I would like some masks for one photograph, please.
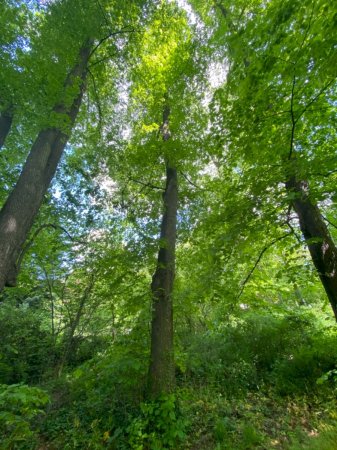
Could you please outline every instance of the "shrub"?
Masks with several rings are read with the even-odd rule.
[[[13,449],[34,448],[34,443],[36,436],[31,427],[31,422],[34,417],[43,412],[43,407],[49,402],[49,397],[46,392],[40,389],[21,384],[15,385],[0,385],[0,433],[2,437],[2,449]]]
[[[8,384],[23,383],[36,383],[40,381],[47,367],[49,367],[53,357],[53,342],[51,333],[43,329],[42,320],[40,316],[35,310],[27,304],[23,304],[18,306],[10,302],[7,304],[0,304],[0,339],[1,343],[0,356],[0,383]]]
[[[326,335],[319,333],[312,337],[311,341],[307,344],[290,353],[288,357],[279,361],[274,370],[273,377],[276,387],[281,394],[285,395],[303,393],[309,393],[321,388],[315,381],[320,378],[327,372],[332,371],[336,368],[337,360],[336,348],[337,346],[337,337],[334,333]]]
[[[161,395],[156,401],[141,404],[141,415],[135,418],[128,427],[129,441],[130,448],[134,450],[141,450],[145,449],[154,450],[177,448],[178,442],[184,439],[185,435],[184,431],[185,423],[180,414],[177,400],[174,394]]]

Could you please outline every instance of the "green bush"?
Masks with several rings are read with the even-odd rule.
[[[12,449],[35,448],[36,439],[36,435],[31,427],[31,421],[39,414],[43,412],[43,407],[49,402],[49,397],[46,392],[35,387],[31,387],[20,384],[15,385],[0,385],[0,434],[2,438],[1,445],[1,449]]]
[[[335,369],[337,365],[337,336],[334,332],[327,335],[320,333],[313,336],[310,342],[306,345],[302,346],[290,353],[288,357],[279,361],[273,372],[273,379],[276,387],[281,394],[285,395],[303,393],[311,393],[318,390],[321,387],[315,382],[319,379],[326,373]]]
[[[194,336],[181,352],[185,357],[183,364],[185,371],[183,381],[188,377],[196,382],[216,384],[229,395],[243,394],[249,390],[259,389],[265,384],[276,386],[279,392],[285,394],[307,392],[311,389],[315,389],[315,382],[323,373],[336,367],[337,356],[336,352],[337,344],[337,335],[335,331],[316,325],[316,318],[312,315],[303,313],[303,315],[273,316],[249,314],[240,322],[228,326],[218,331]]]
[[[156,401],[141,404],[141,415],[137,417],[133,420],[128,428],[128,442],[132,450],[141,450],[145,449],[154,450],[177,448],[177,444],[185,438],[185,422],[180,414],[176,398],[174,394],[161,395]]]
[[[47,368],[53,361],[53,342],[51,333],[45,330],[42,325],[43,321],[41,316],[27,303],[16,306],[12,301],[8,303],[0,304],[0,339],[1,343],[0,354],[0,383],[10,384],[15,383],[36,383],[40,381]]]
[[[147,359],[140,348],[138,352],[123,346],[115,345],[113,349],[88,361],[50,386],[55,402],[42,426],[42,435],[57,448],[73,450],[110,448],[127,449],[127,429],[133,418],[139,414],[139,408],[142,398],[147,370]]]
[[[186,375],[199,383],[204,382],[220,385],[224,391],[231,395],[243,394],[250,389],[259,389],[265,381],[276,383],[278,377],[284,378],[287,373],[280,371],[280,364],[288,360],[300,348],[304,348],[311,345],[312,335],[316,332],[312,317],[292,315],[282,317],[267,315],[248,314],[240,322],[229,325],[218,331],[192,337],[189,343],[185,343],[186,364]]]

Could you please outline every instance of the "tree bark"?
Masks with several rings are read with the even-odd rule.
[[[161,226],[160,239],[160,247],[158,255],[157,266],[151,282],[152,300],[151,347],[151,356],[149,372],[149,393],[152,398],[158,397],[161,393],[167,393],[173,390],[175,383],[174,352],[173,343],[173,316],[172,295],[175,272],[175,252],[178,194],[177,171],[167,161],[166,166],[166,185],[163,197],[164,209]],[[161,129],[164,142],[170,138],[169,123],[169,117],[170,111],[168,107],[165,107],[163,117],[163,124]]]
[[[309,187],[307,181],[298,181],[293,176],[286,184],[287,191],[295,195],[291,203],[298,216],[301,230],[306,242],[314,264],[327,295],[333,311],[334,315],[337,321],[337,249],[317,205],[309,198]]]
[[[12,124],[13,116],[11,109],[10,108],[0,113],[0,149],[1,149],[5,142],[7,136],[10,130]]]
[[[16,282],[17,271],[16,260],[31,228],[38,212],[46,192],[54,175],[79,110],[85,86],[87,71],[87,64],[90,56],[91,42],[87,42],[80,50],[78,61],[69,73],[64,84],[65,100],[71,90],[77,91],[71,104],[61,103],[53,107],[53,112],[62,118],[66,118],[68,122],[67,130],[55,127],[42,130],[37,137],[26,161],[17,183],[0,212],[0,291],[6,286],[14,286]]]

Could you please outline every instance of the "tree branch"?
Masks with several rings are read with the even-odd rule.
[[[19,271],[24,256],[29,249],[30,249],[39,233],[43,230],[47,228],[52,228],[56,231],[58,229],[62,231],[68,236],[70,240],[81,244],[86,244],[86,242],[85,241],[77,240],[78,239],[72,237],[68,231],[63,227],[59,225],[48,223],[47,224],[43,224],[36,230],[31,238],[23,248],[20,253],[17,260],[16,264],[16,268],[18,272]]]
[[[337,169],[333,169],[335,170],[332,170],[326,173],[318,172],[311,172],[315,175],[318,175],[324,177],[328,177],[333,174],[337,172]]]
[[[294,107],[294,94],[296,82],[296,77],[294,73],[293,79],[291,95],[291,103],[290,110],[292,126],[291,133],[290,148],[288,158],[288,160],[291,160],[293,152],[294,147],[294,143],[295,129],[297,121],[295,118],[294,114],[294,110],[293,105]]]
[[[337,76],[336,76],[330,80],[317,94],[317,95],[312,98],[304,108],[296,119],[296,123],[308,109],[312,104],[316,102],[321,95],[330,87],[335,80],[336,80]]]
[[[287,233],[279,237],[268,244],[266,245],[260,253],[253,267],[248,274],[242,284],[241,289],[237,297],[237,301],[240,298],[244,290],[245,286],[248,282],[252,275],[262,258],[265,252],[276,243],[285,238],[292,235],[294,233],[290,232],[292,233]]]
[[[101,4],[99,0],[96,0],[96,4],[97,3],[103,18],[107,26],[110,28],[111,24],[104,10],[104,9]]]
[[[323,219],[330,225],[334,228],[337,229],[337,225],[336,225],[332,222],[325,216],[322,215]]]
[[[133,182],[149,188],[164,191],[165,189],[165,188],[158,186],[155,185],[151,183],[142,182],[142,181],[129,177],[129,180]]]
[[[98,93],[96,82],[94,76],[90,70],[90,68],[88,68],[88,72],[91,77],[93,84],[93,88],[96,102],[95,100],[95,102],[97,107],[99,119],[99,129],[102,130],[103,119],[102,110]]]
[[[120,30],[113,32],[111,32],[106,36],[99,40],[99,41],[90,53],[89,58],[89,60],[92,56],[102,44],[110,38],[119,34],[131,33],[135,31],[135,29],[124,29],[127,27],[125,27]]]
[[[185,180],[190,184],[199,190],[204,190],[204,189],[193,182],[188,178],[186,174],[185,174],[181,171],[179,171]]]
[[[96,66],[96,65],[106,61],[109,60],[115,56],[117,55],[115,54],[106,54],[108,55],[95,61],[89,65],[89,68]]]

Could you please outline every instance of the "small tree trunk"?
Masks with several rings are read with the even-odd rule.
[[[35,219],[47,190],[54,175],[79,110],[84,90],[87,71],[87,65],[90,55],[91,43],[87,43],[80,51],[78,62],[69,73],[64,85],[65,95],[72,89],[78,89],[78,92],[71,105],[61,104],[55,106],[53,111],[68,119],[69,126],[67,131],[56,128],[49,128],[41,131],[36,138],[17,183],[0,212],[0,291],[6,286],[15,286],[17,273],[16,263],[21,247],[25,241]]]
[[[301,230],[305,239],[313,261],[329,300],[337,321],[337,249],[330,234],[318,207],[309,197],[309,189],[307,181],[297,181],[294,177],[286,183],[287,190],[295,194],[295,198],[292,202],[293,207],[298,216]]]
[[[152,398],[156,397],[162,393],[173,391],[175,380],[173,338],[173,318],[172,295],[175,272],[175,250],[178,194],[177,171],[167,162],[166,167],[166,187],[163,195],[164,209],[161,226],[160,243],[156,270],[153,276],[151,287],[153,303],[152,308],[151,339],[151,356],[149,372],[149,393]],[[163,139],[168,140],[170,136],[168,127],[169,109],[167,106],[164,111],[162,131]]]
[[[0,113],[0,150],[4,144],[4,143],[12,125],[13,115],[10,108]]]
[[[63,369],[65,365],[68,361],[71,353],[75,350],[74,347],[74,341],[75,333],[80,323],[83,314],[84,308],[89,298],[95,283],[95,279],[94,274],[92,274],[88,285],[85,289],[83,294],[80,300],[77,311],[74,318],[70,320],[69,329],[68,333],[65,333],[65,349],[63,354],[58,365],[57,372],[59,377],[62,373]]]

